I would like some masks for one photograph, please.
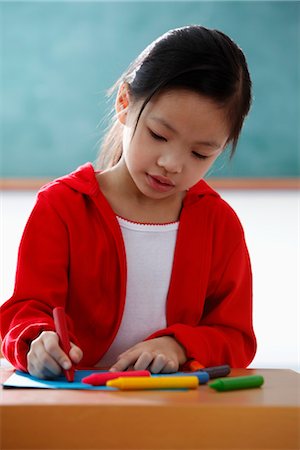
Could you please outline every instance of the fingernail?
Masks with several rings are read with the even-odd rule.
[[[74,355],[72,359],[75,364],[79,363],[80,359],[81,358],[77,355]]]
[[[71,367],[71,365],[69,361],[64,361],[62,365],[62,367],[66,370],[70,369]]]

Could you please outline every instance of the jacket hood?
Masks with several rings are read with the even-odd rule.
[[[91,163],[87,163],[77,168],[74,172],[59,178],[54,181],[54,183],[62,183],[79,192],[91,196],[96,196],[99,192],[99,186],[96,177],[96,173],[94,168]],[[201,180],[189,190],[185,198],[184,202],[185,206],[187,204],[193,203],[202,197],[207,195],[217,197],[221,196],[207,184],[204,180]]]
[[[81,166],[80,166],[74,171],[67,175],[61,177],[55,180],[55,182],[63,183],[79,193],[85,194],[91,196],[95,196],[99,191],[99,186],[96,178],[96,174],[93,166],[91,163],[87,163]]]

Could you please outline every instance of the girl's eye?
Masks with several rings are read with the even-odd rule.
[[[163,141],[167,142],[167,139],[155,133],[151,130],[149,128],[149,132],[152,137],[156,140]]]
[[[208,156],[200,154],[197,152],[193,151],[192,153],[195,157],[199,159],[204,160],[208,158]]]

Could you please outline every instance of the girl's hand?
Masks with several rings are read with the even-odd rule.
[[[168,336],[164,336],[139,343],[120,355],[119,356],[117,361],[110,369],[110,371],[123,371],[132,368],[135,370],[143,370],[147,369],[154,373],[170,373],[178,371],[180,365],[185,363],[187,359],[183,347],[177,342],[175,338]]]
[[[30,375],[44,379],[47,378],[52,378],[59,375],[63,369],[67,370],[71,368],[72,362],[76,364],[82,359],[83,354],[81,349],[71,342],[71,349],[68,356],[60,347],[58,335],[52,331],[44,331],[34,340],[31,343],[30,349],[27,355],[27,369]]]

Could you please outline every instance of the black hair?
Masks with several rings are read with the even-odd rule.
[[[235,151],[244,120],[249,111],[251,103],[251,81],[246,60],[242,50],[224,33],[197,25],[192,25],[168,31],[148,46],[133,62],[112,88],[111,93],[124,82],[128,84],[130,96],[134,101],[143,101],[137,117],[136,126],[145,107],[152,97],[163,90],[182,88],[195,92],[212,100],[221,107],[225,109],[230,127],[230,133],[227,144],[231,143],[231,158]],[[112,166],[116,164],[122,155],[122,125],[116,120],[107,134],[102,146],[99,159],[102,166]]]

